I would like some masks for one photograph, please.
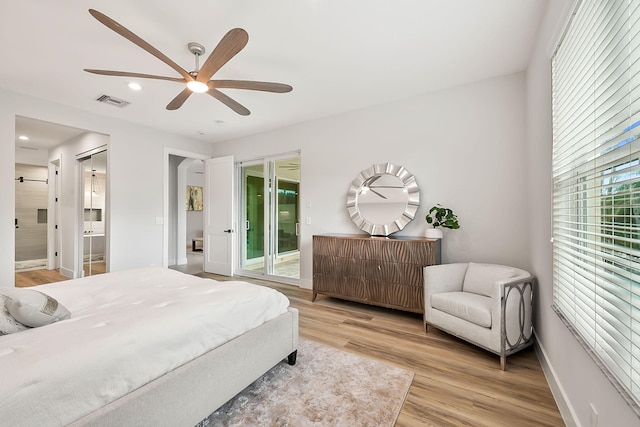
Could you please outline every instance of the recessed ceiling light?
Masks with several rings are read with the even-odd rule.
[[[28,141],[29,139],[29,137],[25,135],[21,135],[17,138],[24,141]]]
[[[135,82],[130,82],[129,84],[128,82],[128,87],[133,90],[138,91],[142,89],[142,86],[139,84]]]

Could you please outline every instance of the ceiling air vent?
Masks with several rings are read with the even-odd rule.
[[[107,95],[100,95],[96,100],[100,102],[112,105],[121,108],[126,106],[130,104],[130,102],[117,98]]]

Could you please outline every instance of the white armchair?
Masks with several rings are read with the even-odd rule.
[[[424,266],[424,316],[425,332],[430,325],[474,344],[500,356],[501,369],[506,370],[506,357],[532,344],[533,340],[532,321],[533,277],[527,271],[516,268],[492,264],[465,263]]]

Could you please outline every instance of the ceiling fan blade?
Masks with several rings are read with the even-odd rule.
[[[161,80],[172,81],[180,83],[186,83],[185,79],[181,78],[177,78],[161,76],[139,73],[127,72],[106,70],[84,69],[84,71],[95,74],[111,76],[117,76],[138,78],[153,79]]]
[[[166,107],[167,110],[175,110],[181,107],[186,100],[193,92],[188,88],[186,88],[178,94]]]
[[[93,9],[89,9],[90,14],[102,24],[143,49],[174,69],[187,81],[192,81],[193,77],[185,70],[169,58],[154,47],[132,32],[114,20],[105,15],[100,12]]]
[[[225,34],[225,35],[211,53],[199,71],[196,80],[205,83],[225,64],[245,47],[248,41],[248,35],[246,31],[240,28],[234,28]]]
[[[292,91],[293,88],[289,85],[285,84],[268,82],[248,81],[240,80],[210,80],[208,84],[210,88],[229,88],[262,91],[277,93],[286,93]]]
[[[234,100],[221,92],[215,89],[210,89],[207,93],[215,98],[230,108],[235,112],[241,115],[246,116],[250,114],[249,110]]]

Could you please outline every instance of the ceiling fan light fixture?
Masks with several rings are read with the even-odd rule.
[[[286,93],[292,90],[292,86],[279,83],[241,80],[211,80],[215,73],[244,48],[248,41],[248,34],[243,28],[233,28],[225,34],[207,58],[201,68],[199,64],[200,56],[204,55],[206,50],[201,44],[193,42],[187,44],[188,49],[195,57],[195,68],[193,72],[188,72],[157,49],[113,19],[94,9],[89,9],[89,13],[97,20],[106,27],[139,47],[176,71],[182,78],[171,77],[132,72],[90,69],[83,69],[87,72],[100,75],[125,77],[137,79],[151,79],[176,82],[182,84],[187,83],[180,93],[167,104],[166,109],[171,111],[180,108],[193,92],[208,94],[238,114],[244,116],[249,116],[250,112],[247,108],[217,89],[222,88],[238,89],[279,93]],[[97,100],[122,107],[130,103],[102,94]]]
[[[187,86],[192,92],[199,93],[204,93],[208,91],[208,85],[204,83],[196,81],[189,81],[188,83],[187,81]]]

